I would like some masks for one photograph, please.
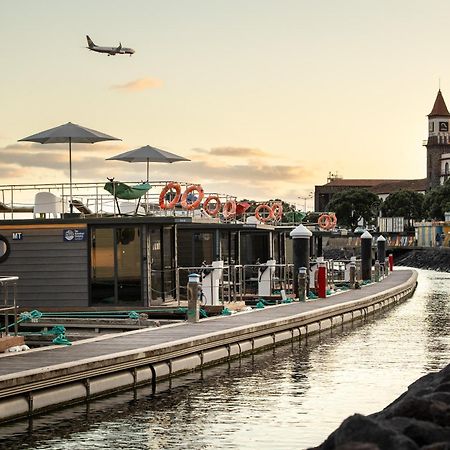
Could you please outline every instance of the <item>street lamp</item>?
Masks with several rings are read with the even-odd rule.
[[[313,192],[309,192],[307,195],[303,196],[296,197],[304,201],[304,211],[306,214],[307,210],[307,200],[312,198],[314,193]]]

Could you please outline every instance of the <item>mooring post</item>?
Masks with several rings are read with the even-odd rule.
[[[199,316],[200,308],[199,295],[201,286],[200,281],[200,275],[193,273],[189,275],[187,287],[188,304],[188,308],[187,315],[188,322],[195,323],[199,322]]]
[[[300,267],[298,273],[298,295],[299,301],[304,301],[306,300],[307,276],[307,268],[305,267]]]
[[[356,263],[355,261],[351,261],[349,265],[349,276],[350,288],[353,289],[356,287]]]
[[[374,274],[375,280],[376,282],[380,281],[380,264],[378,260],[376,260],[374,266]]]
[[[298,276],[300,267],[305,268],[308,274],[309,272],[310,262],[309,258],[310,254],[310,239],[312,235],[311,231],[307,229],[302,223],[289,233],[293,241],[293,258],[294,268],[293,287],[294,293],[296,298],[299,298],[299,289]]]
[[[322,236],[318,235],[316,241],[316,257],[322,257],[323,255],[323,241]]]
[[[371,264],[372,254],[372,235],[366,230],[361,236],[361,277],[363,281],[371,280],[371,272],[372,268]]]
[[[377,260],[379,261],[382,274],[384,275],[385,269],[386,249],[386,240],[383,235],[380,235],[377,239],[376,241],[377,245]]]
[[[319,299],[320,298],[326,298],[327,276],[327,272],[326,265],[325,261],[320,261],[318,264],[318,287],[317,291]]]

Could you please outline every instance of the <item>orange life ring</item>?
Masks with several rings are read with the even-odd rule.
[[[170,209],[174,208],[177,203],[179,202],[181,194],[181,188],[179,184],[179,183],[174,182],[170,182],[166,184],[166,185],[162,190],[159,197],[159,205],[161,209]],[[166,203],[165,195],[173,189],[174,189],[176,193],[176,194],[172,201]]]
[[[331,213],[327,214],[323,214],[319,217],[318,221],[318,225],[321,229],[325,230],[329,230],[333,229],[336,225],[337,223],[337,219],[335,214],[334,213]]]
[[[335,228],[337,224],[337,218],[335,214],[336,213],[329,213],[329,216],[331,221],[330,225],[331,229]]]
[[[233,200],[228,200],[223,206],[222,212],[224,219],[226,219],[234,217],[236,214],[236,202]]]
[[[255,210],[255,217],[260,221],[264,223],[274,218],[274,212],[272,208],[267,204],[259,204]],[[260,211],[264,210],[268,212],[268,215],[265,217],[261,216]]]
[[[326,230],[330,229],[329,228],[330,222],[331,220],[328,214],[322,214],[318,219],[318,225],[321,229]]]
[[[204,196],[204,192],[202,187],[200,186],[202,185],[190,185],[184,192],[181,198],[181,205],[184,209],[191,210],[197,208],[200,204]],[[188,195],[194,191],[198,191],[198,196],[196,200],[194,202],[188,203]]]
[[[283,213],[283,206],[281,202],[277,202],[272,205],[272,210],[275,220],[277,220],[281,221]]]
[[[209,216],[214,217],[218,214],[221,208],[221,202],[218,196],[216,195],[209,195],[203,204],[203,209]],[[209,209],[208,206],[211,201],[215,201],[216,205],[214,209]]]

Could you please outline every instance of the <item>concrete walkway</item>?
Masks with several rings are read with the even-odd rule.
[[[234,315],[203,319],[197,324],[184,323],[149,329],[143,329],[112,335],[103,336],[76,342],[71,346],[52,346],[15,354],[0,356],[0,396],[3,388],[14,383],[20,383],[20,378],[35,374],[48,374],[62,365],[67,369],[71,367],[70,372],[76,371],[77,367],[90,361],[106,361],[111,359],[133,354],[133,358],[139,359],[139,356],[153,351],[155,355],[164,353],[164,349],[173,349],[178,344],[192,343],[208,337],[209,342],[222,340],[236,333],[240,334],[253,331],[260,327],[270,327],[303,316],[305,320],[309,317],[317,317],[317,313],[333,311],[340,306],[348,306],[365,299],[373,299],[378,295],[397,288],[410,280],[416,274],[410,270],[396,270],[381,282],[371,284],[357,290],[351,290],[323,299],[299,303],[284,304]]]

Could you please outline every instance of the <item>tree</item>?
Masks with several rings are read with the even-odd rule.
[[[444,220],[444,213],[450,211],[450,178],[444,184],[433,189],[427,192],[425,195],[423,207],[425,212],[425,217],[429,219],[436,220]]]
[[[357,227],[359,221],[363,219],[365,223],[370,223],[374,221],[378,213],[381,201],[377,195],[363,188],[352,188],[334,194],[327,207],[330,212],[335,212],[338,219],[338,223],[353,228]]]
[[[424,216],[423,209],[424,195],[417,192],[405,190],[400,190],[400,191],[390,194],[383,203],[381,210],[384,217],[404,217],[411,225],[411,221],[416,220],[421,220]]]

